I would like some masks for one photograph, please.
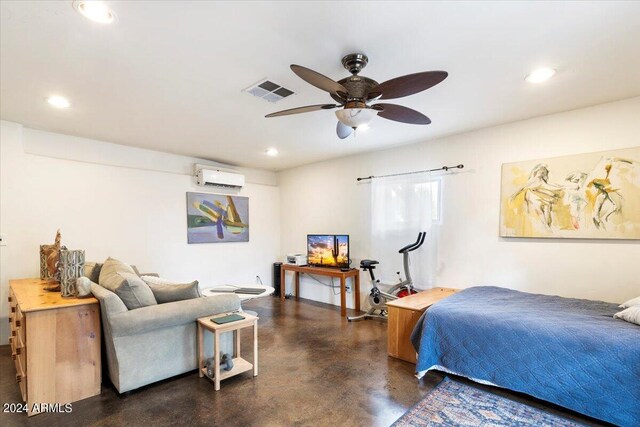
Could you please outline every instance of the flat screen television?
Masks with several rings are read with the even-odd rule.
[[[307,236],[307,262],[309,266],[340,268],[349,268],[349,235],[326,235],[314,234]]]

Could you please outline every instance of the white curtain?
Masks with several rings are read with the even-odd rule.
[[[425,244],[417,250],[410,253],[411,263],[410,267],[414,285],[419,289],[427,289],[434,285],[436,257],[436,232],[433,221],[434,198],[432,194],[432,178],[429,172],[383,178],[373,178],[371,185],[371,238],[371,257],[381,262],[376,271],[382,281],[395,283],[398,279],[397,271],[405,279],[402,261],[402,254],[398,253],[401,248],[416,241],[420,230],[427,233]]]

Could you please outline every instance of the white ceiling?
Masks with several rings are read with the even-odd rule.
[[[21,123],[30,127],[247,166],[278,170],[342,155],[431,139],[454,133],[640,95],[640,2],[287,2],[107,1],[118,16],[118,23],[105,26],[88,21],[75,12],[70,1],[1,1],[0,118]],[[301,64],[338,80],[348,75],[339,62],[342,55],[361,51],[369,56],[369,66],[361,73],[380,82],[401,75],[427,70],[447,70],[450,77],[438,86],[416,95],[392,101],[422,111],[434,121],[430,126],[405,125],[376,117],[369,132],[341,141],[335,135],[336,117],[331,110],[265,120],[264,114],[298,106],[330,102],[329,95],[303,82],[289,70],[289,63]],[[249,95],[240,90],[266,77],[298,93],[274,105]],[[525,82],[523,76],[538,65],[558,68],[558,75],[545,84],[535,86]],[[68,96],[73,104],[69,110],[54,110],[42,100],[51,93]],[[265,148],[276,146],[282,154],[274,159],[264,155]]]

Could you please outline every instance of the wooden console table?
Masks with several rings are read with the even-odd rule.
[[[281,270],[280,297],[283,302],[285,298],[285,277],[287,270],[295,273],[294,281],[295,287],[295,294],[296,300],[299,300],[299,294],[300,274],[311,274],[339,278],[340,282],[341,312],[341,317],[346,317],[346,279],[352,277],[355,310],[360,312],[360,296],[359,269],[351,269],[347,271],[342,271],[336,268],[301,266],[282,263]]]
[[[387,302],[388,312],[388,355],[397,358],[416,364],[416,352],[410,340],[411,334],[417,322],[428,307],[441,300],[459,291],[458,289],[446,288],[439,287],[419,292],[415,294],[391,301]]]
[[[43,289],[47,282],[38,279],[10,280],[10,291],[9,295],[11,335],[9,339],[16,368],[16,380],[19,384],[23,400],[27,403],[27,412],[29,416],[39,413],[39,406],[49,403],[69,403],[100,394],[101,390],[101,330],[99,301],[93,297],[81,298],[63,298],[59,292],[48,292]]]

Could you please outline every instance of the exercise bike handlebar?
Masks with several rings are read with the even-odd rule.
[[[404,253],[413,251],[421,247],[425,240],[426,236],[426,232],[419,232],[416,242],[408,245],[399,250],[399,253]]]

